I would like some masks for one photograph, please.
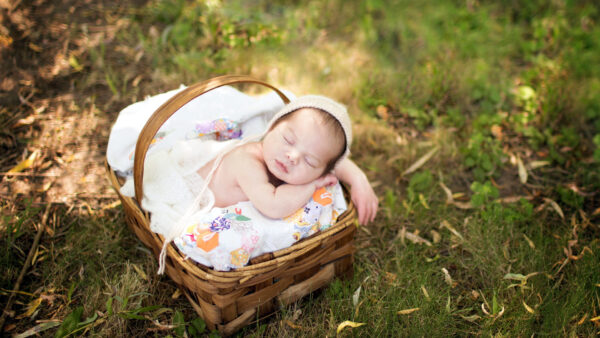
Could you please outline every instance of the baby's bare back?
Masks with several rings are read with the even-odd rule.
[[[236,171],[248,169],[240,165],[248,156],[255,156],[259,150],[256,143],[249,143],[232,150],[224,156],[216,170],[209,184],[209,188],[215,196],[215,207],[226,207],[244,201],[248,201],[248,198],[239,185],[236,179]],[[215,159],[207,163],[197,171],[205,180],[214,165]]]

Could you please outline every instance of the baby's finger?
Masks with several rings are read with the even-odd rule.
[[[367,225],[369,221],[370,216],[370,212],[368,206],[363,203],[360,208],[359,211],[359,220],[360,224],[365,225]]]
[[[376,200],[372,203],[371,216],[370,221],[374,221],[375,218],[377,213],[378,207],[378,201]]]

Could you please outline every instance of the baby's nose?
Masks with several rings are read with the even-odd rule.
[[[287,155],[288,159],[292,164],[296,164],[298,160],[299,156],[298,152],[296,150],[292,149],[288,151]]]

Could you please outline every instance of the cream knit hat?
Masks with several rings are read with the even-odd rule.
[[[326,97],[317,95],[307,95],[295,99],[285,106],[277,113],[272,118],[267,127],[267,133],[271,129],[274,123],[282,117],[299,109],[304,108],[316,108],[326,112],[333,116],[341,125],[345,135],[346,141],[346,149],[342,157],[343,158],[347,157],[350,152],[350,146],[352,142],[352,124],[349,116],[346,107]]]

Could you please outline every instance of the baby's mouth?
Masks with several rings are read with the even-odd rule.
[[[275,160],[275,162],[278,168],[282,171],[287,174],[288,172],[287,167],[281,162],[277,160]]]

